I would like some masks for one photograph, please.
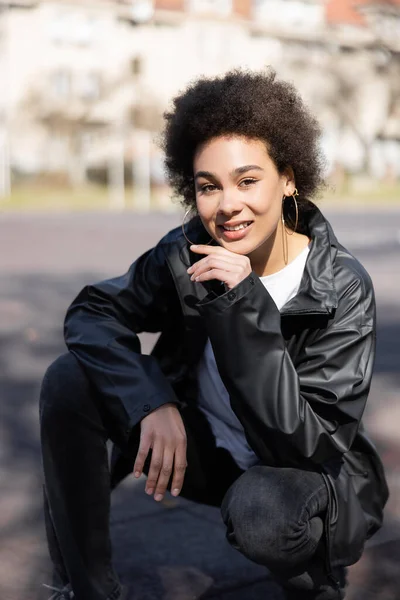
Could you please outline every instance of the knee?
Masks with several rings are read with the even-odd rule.
[[[253,467],[245,472],[231,487],[224,498],[221,507],[222,516],[227,529],[226,536],[232,546],[254,562],[265,565],[268,561],[267,552],[271,542],[271,535],[279,536],[272,533],[272,525],[276,531],[279,527],[271,512],[268,499],[263,492],[260,484],[262,484],[260,467]]]
[[[312,555],[322,534],[322,519],[308,521],[305,514],[301,515],[288,502],[282,486],[276,480],[276,474],[267,467],[253,467],[244,473],[231,487],[224,499],[221,509],[223,518],[227,528],[227,540],[239,551],[252,561],[268,567],[273,571],[288,568],[295,568],[298,564],[308,560]]]
[[[53,414],[72,409],[75,401],[83,396],[85,391],[89,389],[89,382],[83,370],[78,361],[72,353],[68,352],[58,357],[47,369],[41,384],[39,408],[40,408],[40,419],[42,424],[46,423],[48,419],[51,419]]]

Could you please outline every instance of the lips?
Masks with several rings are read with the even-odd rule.
[[[227,241],[238,241],[242,239],[247,236],[252,227],[253,221],[244,221],[244,222],[227,226],[228,225],[219,225],[219,230],[221,233],[221,237]]]
[[[246,222],[237,223],[230,225],[224,224],[220,226],[226,231],[236,231],[244,229],[249,226],[252,222],[253,221],[244,221]]]

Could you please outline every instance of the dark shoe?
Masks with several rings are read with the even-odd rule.
[[[317,591],[311,591],[288,589],[284,589],[284,596],[285,600],[343,600],[345,597],[345,589],[341,587],[342,588],[336,588],[327,586],[323,586],[322,588]]]
[[[284,590],[284,596],[285,600],[343,600],[345,597],[345,590],[342,588],[338,589],[332,588],[326,588],[325,590],[321,590],[317,592],[308,591],[292,590]]]
[[[44,587],[52,591],[53,591],[53,593],[48,600],[73,600],[75,596],[74,595],[73,591],[71,589],[70,585],[68,585],[62,588],[57,587],[44,584],[43,585]]]
[[[343,600],[344,596],[344,591],[342,588],[338,590],[333,588],[328,589],[330,590],[322,590],[316,593],[314,592],[295,591],[293,590],[285,590],[284,595],[285,600]]]
[[[333,574],[339,587],[335,587],[332,585],[322,584],[317,591],[313,590],[308,591],[303,589],[284,588],[284,596],[285,600],[343,600],[345,597],[345,588],[347,585],[347,569],[342,567],[334,570]]]

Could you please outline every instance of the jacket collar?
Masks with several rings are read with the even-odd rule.
[[[333,314],[337,306],[337,295],[335,287],[333,263],[337,252],[338,242],[329,223],[324,217],[318,208],[315,206],[305,214],[306,229],[305,233],[311,238],[310,250],[305,267],[298,294],[281,309],[281,316],[315,314]],[[190,281],[186,271],[187,267],[199,260],[199,256],[190,252],[188,243],[182,235],[180,242],[175,247],[175,259],[180,258],[176,261],[171,255],[169,261],[176,281],[184,314],[194,316],[197,311],[195,305],[211,291],[221,293],[214,282],[206,286],[200,286]],[[197,244],[206,244],[211,238],[203,226],[199,217],[194,217],[186,226],[185,231],[191,241]]]
[[[331,226],[316,206],[306,214],[306,233],[311,240],[310,250],[305,267],[299,290],[296,296],[285,305],[281,311],[281,315],[302,314],[310,313],[317,314],[333,314],[337,307],[338,303],[335,285],[333,263],[337,253],[338,243]]]

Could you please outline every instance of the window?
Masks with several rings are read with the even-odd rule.
[[[75,21],[73,29],[70,33],[71,37],[71,41],[77,44],[82,45],[88,45],[92,43],[96,24],[96,20],[90,16],[80,15],[76,15]]]
[[[153,15],[154,11],[153,6],[153,2],[150,0],[132,0],[131,7],[131,15],[133,23],[145,23],[151,19]]]
[[[65,10],[61,10],[54,13],[48,24],[49,35],[54,42],[58,44],[65,44],[88,45],[92,43],[96,36],[96,29],[98,25],[98,21],[93,15]]]
[[[255,0],[253,6],[253,14],[254,20],[272,26],[279,26],[283,28],[292,27],[301,27],[309,29],[322,26],[324,23],[325,16],[323,3],[311,3],[300,0]]]
[[[81,97],[86,100],[91,100],[93,101],[99,99],[101,92],[101,84],[100,75],[95,72],[89,72],[81,75],[80,80],[79,92]]]
[[[216,14],[224,16],[228,16],[232,11],[232,0],[188,0],[189,8],[192,12],[199,13]]]
[[[54,97],[62,99],[66,99],[70,96],[71,90],[71,77],[69,71],[65,69],[61,69],[51,74],[51,87]]]

